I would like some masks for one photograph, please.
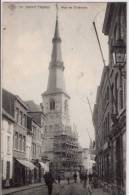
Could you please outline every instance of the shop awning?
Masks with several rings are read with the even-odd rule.
[[[36,166],[32,163],[28,161],[24,160],[21,160],[17,159],[18,162],[24,166],[30,169],[31,170],[33,170]]]

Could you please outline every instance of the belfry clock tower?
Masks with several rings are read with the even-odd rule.
[[[46,127],[44,146],[44,153],[49,159],[52,163],[56,172],[64,172],[64,173],[72,168],[78,166],[78,161],[77,163],[78,157],[77,158],[78,150],[78,139],[76,133],[72,131],[70,123],[69,114],[69,100],[70,98],[66,91],[65,87],[64,70],[65,69],[64,64],[62,59],[61,46],[61,40],[59,32],[58,16],[57,15],[56,20],[54,37],[52,40],[53,47],[52,50],[51,60],[49,66],[49,73],[47,89],[42,95],[43,99],[44,114],[47,116]]]

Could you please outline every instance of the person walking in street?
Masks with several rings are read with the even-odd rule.
[[[58,174],[57,181],[58,179],[58,184],[60,184],[61,179],[59,175]]]
[[[68,175],[67,180],[69,186],[70,183],[70,177]]]
[[[87,182],[87,170],[84,174],[83,178],[84,184],[84,188],[86,188]]]
[[[74,180],[74,183],[77,183],[77,176],[76,171],[73,176]]]
[[[47,172],[44,176],[45,182],[48,188],[48,195],[52,195],[53,185],[54,181],[56,183],[53,176],[51,172]]]
[[[92,182],[92,178],[93,176],[90,172],[88,176],[89,180],[89,184],[93,183]]]
[[[79,178],[80,176],[80,183],[84,182],[83,181],[83,175],[80,171]]]

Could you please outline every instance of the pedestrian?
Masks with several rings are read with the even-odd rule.
[[[68,186],[70,183],[70,179],[71,178],[67,177]]]
[[[57,181],[58,179],[58,184],[60,184],[61,179],[59,175],[58,174]]]
[[[56,183],[53,176],[51,172],[47,172],[44,176],[45,182],[48,188],[48,195],[52,195],[53,185],[54,181]]]
[[[89,180],[89,184],[93,183],[92,182],[92,178],[93,176],[90,172],[88,176]]]
[[[74,180],[74,183],[77,183],[77,176],[76,171],[73,176]]]
[[[79,174],[80,179],[80,183],[82,183],[83,179],[83,175],[80,171],[80,176]]]
[[[87,183],[87,172],[85,172],[83,177],[84,183],[84,189],[86,187]]]

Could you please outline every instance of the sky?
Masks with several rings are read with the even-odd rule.
[[[82,147],[89,147],[89,137],[94,138],[94,129],[90,109],[86,99],[88,96],[92,110],[96,99],[96,92],[100,81],[103,68],[103,63],[93,25],[93,21],[95,21],[106,64],[108,64],[108,39],[102,32],[104,18],[106,7],[106,3],[58,3],[59,30],[62,41],[61,47],[62,49],[62,56],[65,68],[64,72],[66,85],[66,90],[70,96],[70,107],[71,125],[75,124],[76,125],[79,137],[79,142]],[[47,88],[48,75],[49,71],[48,68],[51,57],[52,47],[52,39],[54,35],[56,16],[56,3],[4,3],[2,10],[2,30],[3,28],[2,37],[2,86],[11,92],[20,96],[24,100],[34,100],[38,105],[42,100],[41,95]]]

